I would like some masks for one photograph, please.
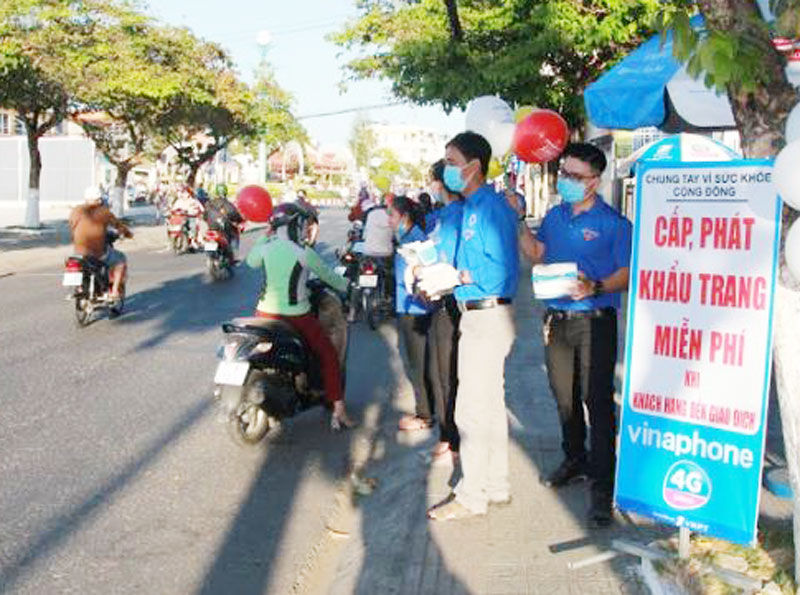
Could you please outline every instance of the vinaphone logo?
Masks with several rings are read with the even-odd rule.
[[[703,468],[690,460],[682,460],[673,464],[666,473],[663,486],[663,497],[666,503],[673,509],[686,510],[696,509],[704,505],[709,501],[712,489],[710,478]]]

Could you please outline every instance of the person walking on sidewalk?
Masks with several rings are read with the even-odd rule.
[[[455,421],[460,434],[460,456],[462,476],[451,495],[427,511],[431,520],[452,520],[485,514],[490,503],[507,503],[510,499],[508,473],[508,429],[505,405],[504,365],[513,343],[515,333],[511,301],[517,289],[519,259],[516,227],[517,215],[504,198],[485,182],[492,150],[487,140],[474,132],[464,132],[453,138],[446,146],[444,180],[446,187],[465,196],[459,244],[456,252],[455,265],[460,283],[454,291],[461,317],[458,351],[458,390],[455,409]]]
[[[578,280],[571,295],[546,301],[547,308],[543,322],[545,356],[550,386],[555,399],[562,428],[562,447],[565,458],[556,470],[541,480],[546,485],[555,489],[588,476],[592,479],[591,492],[590,522],[601,526],[611,523],[615,456],[615,430],[614,377],[617,358],[617,311],[620,306],[622,292],[627,289],[631,248],[631,223],[605,202],[597,193],[606,162],[603,151],[588,143],[569,144],[564,152],[557,186],[563,202],[546,213],[536,238],[525,224],[521,226],[521,244],[523,251],[533,263],[575,262],[579,271]],[[583,402],[587,405],[591,429],[588,457],[585,444],[586,436]]]

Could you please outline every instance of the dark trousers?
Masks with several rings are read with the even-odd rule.
[[[427,420],[432,419],[431,392],[431,380],[427,363],[428,332],[431,324],[431,314],[417,315],[411,315],[405,314],[398,317],[398,326],[405,348],[405,363],[408,376],[414,390],[416,406],[414,411],[418,417]]]
[[[429,332],[429,354],[433,396],[440,433],[440,440],[450,444],[451,450],[457,451],[459,446],[459,434],[454,420],[455,402],[458,381],[457,376],[457,358],[458,326],[460,315],[454,298],[450,295],[443,298],[441,306],[432,315],[431,328]]]
[[[556,401],[562,429],[562,447],[567,459],[578,460],[587,459],[585,443],[586,435],[583,401],[587,406],[591,428],[588,462],[594,489],[610,493],[612,489],[615,461],[615,431],[614,378],[617,355],[617,319],[615,310],[610,309],[594,316],[568,318],[557,312],[547,311],[543,325],[546,362],[550,386]]]

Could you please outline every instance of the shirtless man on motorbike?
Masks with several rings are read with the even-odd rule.
[[[74,208],[70,214],[69,223],[74,246],[74,252],[82,256],[90,256],[102,260],[109,267],[109,276],[112,283],[110,295],[113,300],[119,299],[121,285],[125,283],[127,267],[125,255],[107,242],[107,234],[110,227],[124,237],[132,239],[133,235],[128,226],[116,218],[103,203],[100,189],[96,187],[88,187],[85,193],[85,203]]]

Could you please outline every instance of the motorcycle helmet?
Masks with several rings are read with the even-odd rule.
[[[294,242],[301,245],[305,245],[306,240],[305,233],[306,228],[309,223],[317,219],[315,214],[297,203],[282,203],[275,208],[270,219],[270,224],[273,230],[286,226],[289,239]]]
[[[205,204],[208,201],[209,197],[207,193],[204,188],[198,187],[195,193],[195,197],[201,204]]]
[[[227,198],[228,192],[227,186],[223,183],[220,183],[215,186],[215,196],[222,198]]]

